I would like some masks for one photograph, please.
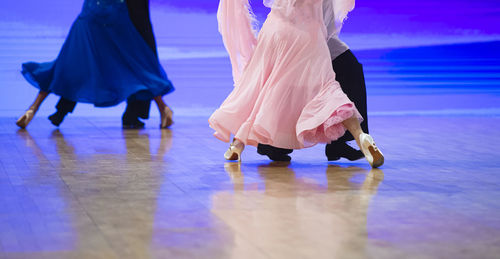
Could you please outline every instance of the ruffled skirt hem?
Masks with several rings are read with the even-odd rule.
[[[267,117],[260,116],[256,122],[249,119],[240,124],[237,123],[241,120],[236,113],[232,113],[221,109],[216,110],[209,120],[210,127],[215,130],[214,136],[225,142],[229,142],[232,134],[239,140],[248,145],[256,146],[260,143],[288,149],[299,149],[311,147],[319,143],[329,143],[343,136],[346,130],[342,122],[354,116],[361,122],[363,119],[352,102],[341,92],[340,88],[330,87],[319,94],[305,106],[302,113],[295,124],[295,131],[288,129],[280,129],[280,125],[276,125],[276,130],[271,130],[262,125],[270,125],[262,122],[269,120],[272,121],[272,118],[279,118],[279,115],[271,114]],[[272,111],[259,111],[268,114]],[[272,135],[271,132],[281,132]],[[338,103],[339,98],[343,101]]]

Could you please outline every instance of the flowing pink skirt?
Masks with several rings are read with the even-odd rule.
[[[310,147],[318,143],[328,143],[344,135],[346,129],[341,123],[354,115],[362,122],[361,116],[354,105],[343,92],[339,84],[335,79],[329,52],[321,25],[315,22],[301,23],[300,27],[275,15],[271,12],[260,32],[255,52],[242,74],[240,80],[236,82],[234,89],[222,104],[212,115],[209,120],[210,126],[216,131],[214,135],[221,140],[229,142],[232,134],[247,145],[266,144],[281,148],[296,149]]]

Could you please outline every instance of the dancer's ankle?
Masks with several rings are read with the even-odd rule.
[[[245,146],[245,144],[241,141],[237,139],[234,139],[232,145],[238,148],[244,148]]]

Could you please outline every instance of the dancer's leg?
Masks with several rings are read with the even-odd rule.
[[[151,105],[151,101],[146,101],[136,100],[132,95],[127,101],[127,105],[125,110],[122,116],[122,124],[123,128],[130,129],[135,129],[144,128],[145,124],[138,119],[140,118],[145,119],[149,118],[150,107]]]
[[[336,79],[340,84],[343,91],[354,104],[364,119],[361,125],[362,130],[368,134],[367,97],[363,68],[354,55],[350,50],[347,50],[333,60],[332,62],[336,75]],[[325,153],[329,161],[337,160],[343,157],[353,161],[361,158],[365,155],[360,151],[353,148],[345,142],[355,139],[348,131],[347,134],[325,146]]]
[[[132,101],[127,101],[127,106],[130,104],[132,104],[132,106],[135,111],[135,113],[138,118],[147,119],[149,118],[150,109],[151,105],[151,100],[144,101],[142,100],[136,100]]]
[[[57,111],[53,114],[48,117],[52,124],[56,126],[59,126],[62,122],[67,114],[73,112],[77,104],[76,102],[61,97],[56,106]]]
[[[156,56],[158,56],[156,43],[150,19],[149,8],[149,0],[126,0],[128,10],[130,19],[141,36],[152,50]],[[122,117],[122,124],[123,128],[132,128],[130,129],[144,128],[145,124],[139,120],[139,118],[148,119],[150,110],[151,102],[150,100],[146,101],[137,100],[133,95],[127,101],[126,109]]]
[[[30,106],[28,110],[16,121],[16,125],[17,125],[22,128],[26,128],[27,126],[31,121],[33,119],[35,114],[38,110],[41,105],[48,95],[48,92],[42,91],[40,91],[34,101]]]
[[[44,91],[40,91],[37,96],[34,102],[30,107],[29,109],[31,110],[38,111],[39,108],[48,95],[49,93]]]
[[[355,116],[352,116],[352,117],[348,119],[343,121],[342,123],[344,126],[352,135],[356,141],[357,145],[361,147],[360,140],[360,136],[363,132],[364,133],[360,126],[360,124],[358,120]]]
[[[155,101],[155,102],[159,110],[163,109],[166,105],[167,106],[162,97],[163,96],[157,96],[152,99]]]
[[[148,45],[154,52],[157,56],[157,48],[154,34],[152,26],[150,19],[149,6],[149,0],[128,0],[126,1],[129,13],[129,17],[136,28]]]
[[[157,96],[153,98],[153,99],[157,105],[161,117],[161,121],[160,128],[166,128],[170,127],[173,123],[173,113],[172,111],[164,101],[163,102],[162,96]]]
[[[355,105],[360,114],[364,119],[361,124],[361,128],[365,133],[369,133],[368,128],[367,101],[366,85],[362,63],[361,65],[358,60],[350,50],[348,50],[332,61],[333,68],[336,74],[336,81],[338,81],[342,90]],[[338,141],[349,141],[355,139],[350,133],[346,133],[343,137],[339,138]]]

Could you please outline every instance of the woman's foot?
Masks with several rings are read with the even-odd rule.
[[[360,147],[366,159],[370,164],[373,168],[377,168],[384,164],[384,157],[382,153],[378,148],[375,143],[373,139],[370,135],[363,133],[359,135],[359,137]]]
[[[244,144],[238,141],[233,141],[233,142],[225,153],[223,157],[227,160],[236,161],[241,161],[241,154],[243,151],[245,146],[244,145]]]
[[[26,111],[24,115],[23,115],[16,121],[16,125],[23,129],[26,128],[31,121],[34,117],[35,113],[35,110],[31,109],[30,109]]]
[[[161,121],[160,128],[162,129],[170,127],[173,123],[173,112],[169,107],[165,105],[165,106],[160,112],[161,117]]]

